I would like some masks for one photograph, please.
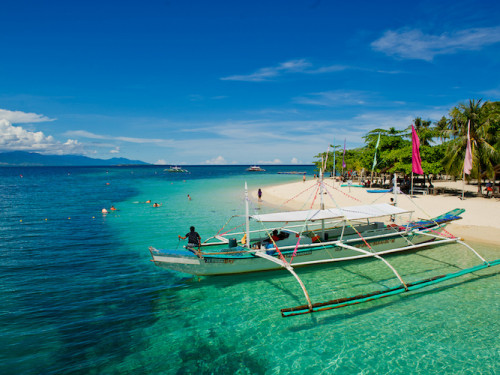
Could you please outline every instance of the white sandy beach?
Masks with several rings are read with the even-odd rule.
[[[404,195],[397,195],[397,206],[414,211],[413,217],[426,219],[437,216],[456,208],[462,208],[467,210],[461,215],[463,219],[453,222],[447,227],[447,231],[466,240],[471,241],[500,245],[500,198],[468,197],[462,201],[459,193],[462,189],[462,181],[433,181],[435,188],[456,189],[457,195],[446,194],[434,195],[426,195],[418,194],[412,199]],[[313,208],[319,208],[319,196],[316,191],[317,180],[309,179],[310,180],[273,186],[262,189],[263,194],[262,198],[263,204],[277,206],[282,210],[311,209],[311,203],[316,195]],[[323,195],[325,207],[338,207],[362,205],[376,203],[390,203],[390,198],[395,198],[393,193],[368,193],[366,188],[340,187],[340,183],[336,182],[331,179],[325,179],[329,193]],[[477,192],[477,186],[471,185],[465,185],[465,190],[471,192]],[[256,192],[252,192],[252,196],[256,198]]]

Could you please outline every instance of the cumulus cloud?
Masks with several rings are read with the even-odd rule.
[[[260,160],[259,159],[258,164],[277,164],[275,165],[283,164],[283,163],[280,159],[276,158],[275,159],[271,161]]]
[[[27,123],[36,123],[41,122],[54,121],[54,119],[51,119],[43,115],[38,114],[34,113],[29,113],[18,111],[12,111],[8,110],[0,109],[0,119],[8,120],[7,121],[12,124]]]
[[[165,159],[160,159],[158,160],[153,164],[158,165],[166,165],[167,163]]]
[[[115,149],[110,150],[110,153],[115,154],[121,153],[120,152],[120,147],[116,146],[118,147],[113,148]]]
[[[5,119],[0,119],[0,150],[7,151],[13,151],[17,150],[26,151],[38,152],[46,154],[78,154],[83,153],[83,145],[76,140],[70,139],[63,143],[57,141],[51,136],[46,136],[42,131],[36,132],[29,131],[19,126],[14,126],[12,123]]]
[[[218,156],[216,157],[205,161],[204,164],[211,165],[225,165],[229,164],[225,159],[225,158],[221,156]]]
[[[439,35],[424,34],[421,30],[415,29],[403,29],[395,31],[391,30],[386,31],[382,37],[370,44],[374,50],[382,52],[388,55],[406,59],[418,59],[430,61],[437,55],[450,54],[462,51],[467,51],[478,50],[486,46],[500,42],[500,26],[495,27],[483,28],[472,28],[458,31],[451,33],[443,33]]]

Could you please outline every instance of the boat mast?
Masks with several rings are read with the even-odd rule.
[[[245,199],[246,227],[246,245],[249,249],[250,247],[250,237],[249,218],[249,203],[248,192],[247,183],[245,180]]]

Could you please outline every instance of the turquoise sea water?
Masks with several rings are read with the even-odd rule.
[[[0,168],[0,374],[352,374],[425,374],[434,373],[465,374],[500,374],[500,269],[491,268],[420,291],[355,306],[304,316],[281,318],[280,309],[306,303],[295,280],[285,271],[200,279],[158,268],[150,261],[148,246],[162,248],[179,246],[177,235],[186,233],[193,224],[204,238],[215,233],[231,215],[243,213],[243,185],[246,180],[252,190],[271,184],[300,180],[302,176],[278,175],[277,171],[305,168],[312,175],[312,167],[266,167],[267,173],[247,173],[242,166],[220,167],[188,167],[190,174],[167,174],[161,167],[127,168]],[[360,261],[298,270],[314,303],[395,286],[398,282],[381,262]],[[389,257],[389,261],[410,281],[450,272],[479,263],[471,252],[454,245]],[[500,259],[500,248],[474,244],[475,248],[487,259]],[[120,210],[103,215],[101,209],[112,205]],[[144,202],[149,199],[162,204],[158,209]]]

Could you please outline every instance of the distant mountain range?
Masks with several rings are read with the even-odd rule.
[[[5,166],[103,166],[126,165],[147,165],[148,163],[136,160],[131,160],[124,158],[98,159],[75,155],[43,155],[38,153],[19,151],[14,151],[12,152],[8,152],[0,153],[0,167]]]

